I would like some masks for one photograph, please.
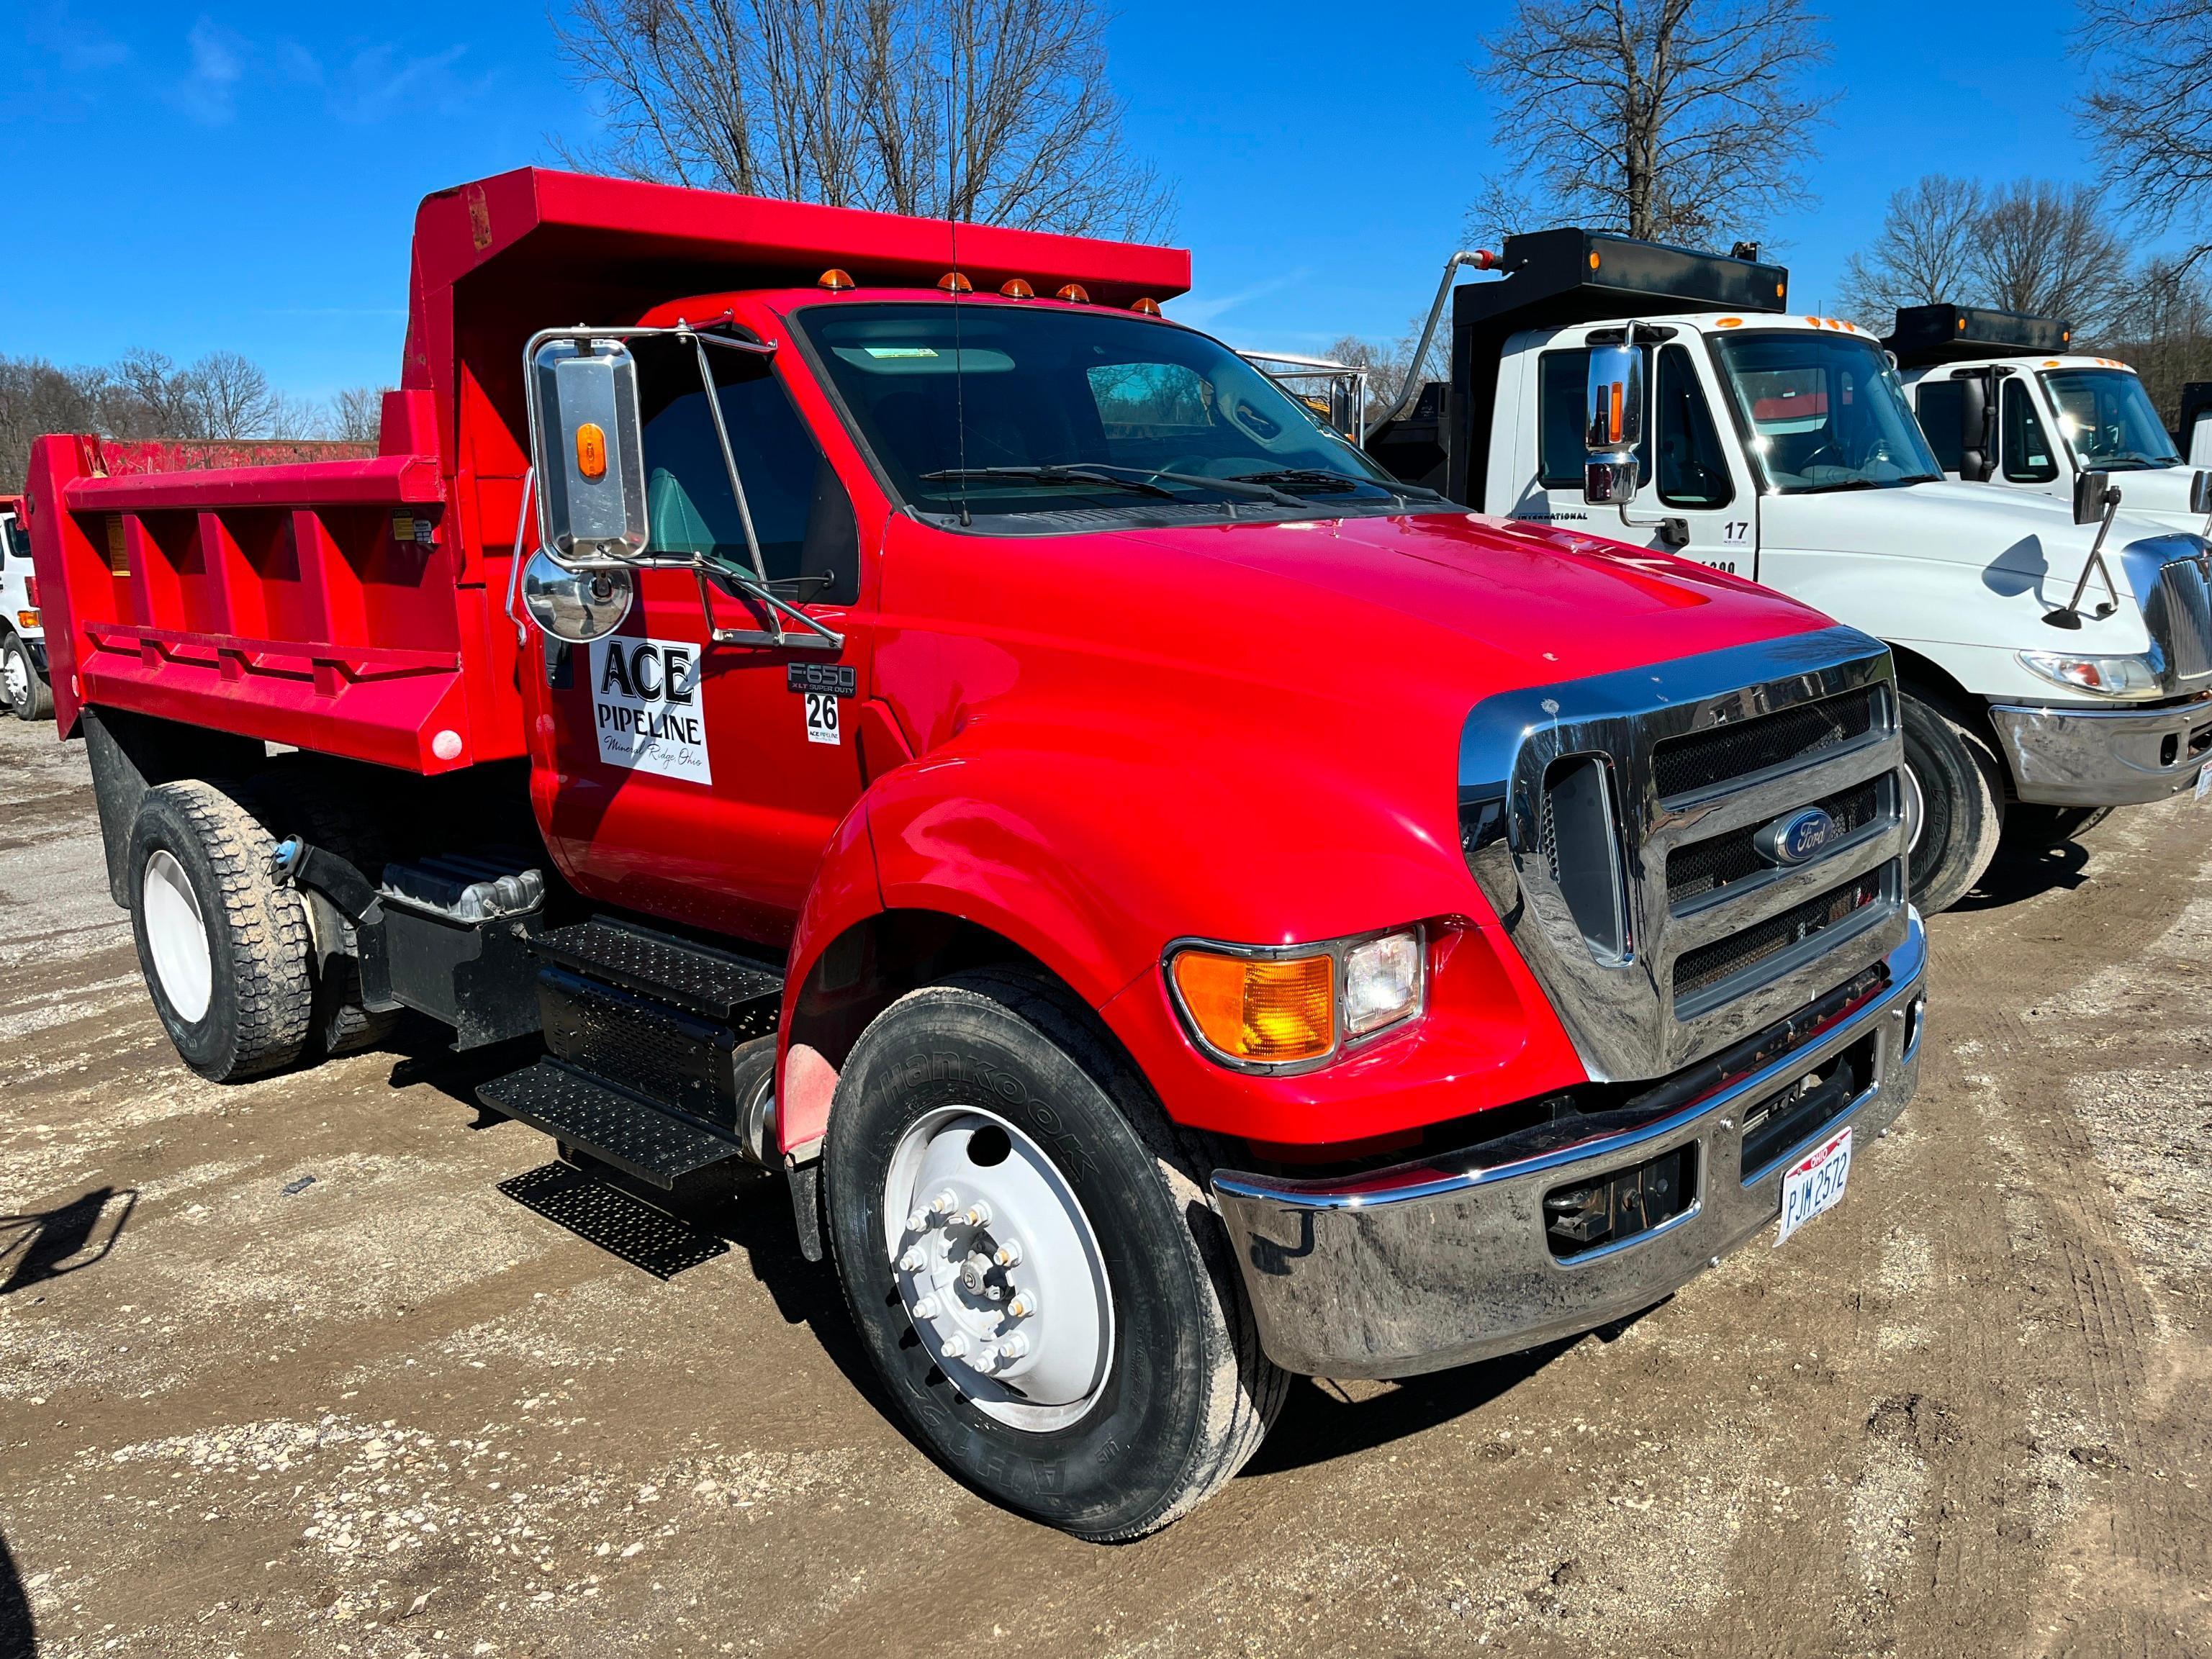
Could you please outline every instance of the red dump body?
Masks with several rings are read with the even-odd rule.
[[[1188,288],[1189,257],[1179,250],[930,222],[524,168],[428,198],[416,216],[402,386],[386,395],[377,453],[333,459],[307,445],[296,459],[242,445],[234,466],[206,447],[118,447],[74,435],[37,440],[27,483],[58,722],[66,734],[87,702],[420,772],[441,772],[525,753],[516,629],[503,613],[527,464],[521,353],[532,332],[563,323],[628,324],[675,295],[811,284],[832,265],[871,285],[931,287],[956,263],[984,292],[1018,275],[1042,290],[1078,282],[1103,305],[1172,297]]]

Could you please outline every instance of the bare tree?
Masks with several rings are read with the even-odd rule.
[[[380,440],[382,401],[386,387],[362,386],[341,389],[332,398],[326,423],[331,437],[345,441],[374,443]]]
[[[1804,197],[1814,132],[1834,97],[1808,89],[1808,81],[1829,56],[1818,16],[1801,0],[1518,0],[1511,21],[1482,42],[1485,61],[1470,70],[1494,100],[1496,143],[1513,161],[1475,208],[1483,230],[1568,219],[1651,240],[1694,241],[1750,234],[1770,212]],[[1499,211],[1510,202],[1527,204],[1515,223]]]
[[[2084,102],[2083,120],[2103,160],[2106,181],[2127,207],[2157,231],[2184,224],[2195,241],[2182,258],[2190,265],[2212,252],[2212,0],[2082,0],[2080,38],[2096,65],[2095,90]]]
[[[1970,290],[1978,292],[1984,192],[1979,183],[1934,173],[1891,194],[1882,227],[1863,249],[1848,257],[1842,285],[1842,306],[1862,324],[1887,332],[1896,307],[1924,303],[1962,302]]]
[[[2212,287],[2199,270],[2180,260],[2150,261],[2139,273],[2103,337],[2102,348],[2136,368],[2170,428],[2179,425],[2181,390],[2187,383],[2212,380]]]
[[[1423,318],[1415,317],[1401,337],[1392,342],[1376,342],[1355,335],[1342,336],[1324,349],[1323,356],[1352,367],[1364,368],[1370,371],[1366,386],[1367,416],[1371,423],[1388,413],[1407,380]],[[1449,331],[1439,331],[1422,366],[1419,378],[1424,381],[1447,380],[1450,376]]]
[[[2094,187],[2022,179],[1993,191],[1983,216],[1978,258],[1981,286],[1988,302],[2002,309],[2065,319],[2084,335],[2098,332],[2127,286],[2129,248],[2110,228],[2110,219]]]
[[[99,389],[103,428],[120,437],[166,436],[196,438],[206,436],[206,410],[190,371],[179,369],[166,354],[144,349],[132,349],[103,375],[108,383]]]
[[[1072,233],[1146,237],[1165,224],[1170,197],[1153,170],[1130,154],[1122,133],[1123,106],[1106,83],[1105,13],[1090,0],[1041,5],[1018,0],[574,0],[558,43],[574,79],[602,100],[606,136],[598,145],[560,146],[564,159],[634,176],[781,198]]]
[[[185,372],[189,397],[199,412],[199,435],[220,440],[244,440],[269,434],[273,422],[287,412],[287,402],[271,388],[264,371],[241,354],[226,350],[209,353]]]

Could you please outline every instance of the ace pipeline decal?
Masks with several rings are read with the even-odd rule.
[[[704,713],[699,693],[699,647],[694,642],[611,636],[592,642],[590,661],[593,725],[599,758],[602,763],[704,785],[711,783]]]

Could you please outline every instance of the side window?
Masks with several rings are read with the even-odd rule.
[[[2026,384],[2017,376],[2005,380],[2001,401],[2003,476],[2011,482],[2046,483],[2057,477],[2058,468],[2055,455]]]
[[[1583,443],[1589,350],[1577,348],[1544,352],[1539,359],[1539,464],[1540,484],[1547,489],[1581,490],[1588,453]],[[1650,460],[1648,441],[1638,451],[1640,486],[1650,483]]]
[[[851,604],[858,598],[858,534],[850,500],[767,361],[708,347],[720,408],[768,577],[789,596],[808,603]],[[750,567],[744,532],[691,347],[681,342],[652,342],[639,352],[651,553],[698,554],[742,569]]]
[[[1941,381],[1923,381],[1917,389],[1917,415],[1920,425],[1942,471],[1956,475],[1963,471],[1964,457],[1962,435],[1966,388],[1961,382],[1948,380]]]
[[[1655,422],[1658,448],[1657,465],[1659,496],[1665,505],[1694,508],[1718,508],[1734,499],[1727,459],[1689,354],[1682,345],[1670,343],[1661,350],[1656,380],[1657,406]]]

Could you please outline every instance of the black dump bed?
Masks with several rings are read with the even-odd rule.
[[[1893,331],[1881,342],[1903,367],[1917,368],[1952,362],[1996,357],[2056,355],[2069,349],[2072,337],[2071,326],[2062,319],[1988,308],[1946,303],[1898,308]]]
[[[1464,284],[1453,295],[1452,380],[1448,389],[1431,385],[1408,416],[1380,428],[1369,440],[1368,451],[1398,477],[1427,485],[1478,507],[1491,438],[1499,361],[1507,338],[1524,330],[1608,319],[1685,313],[1781,312],[1787,303],[1789,271],[1782,266],[1631,239],[1616,234],[1566,228],[1509,237],[1504,244],[1500,280]]]

